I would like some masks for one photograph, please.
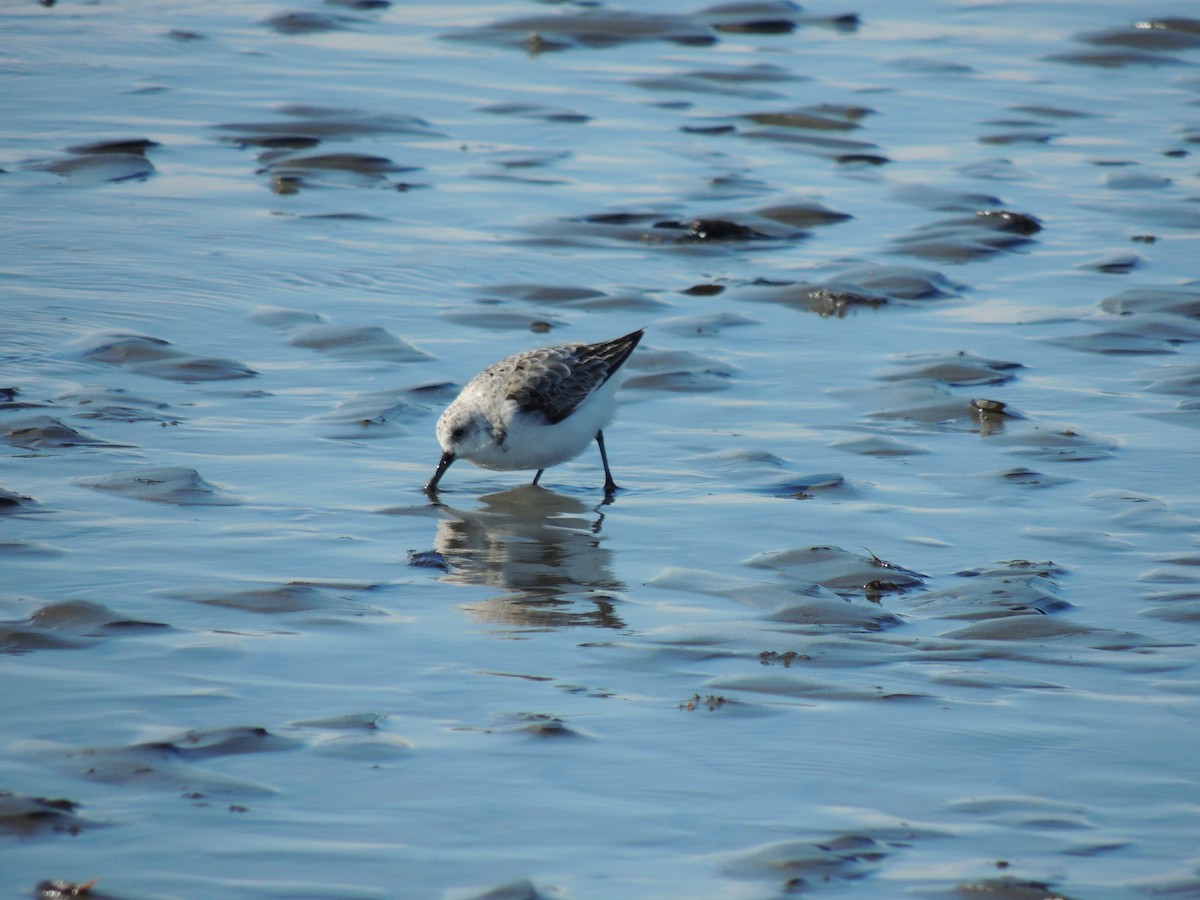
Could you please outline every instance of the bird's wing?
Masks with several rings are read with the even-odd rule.
[[[643,332],[639,330],[623,337],[595,344],[576,344],[537,350],[511,358],[509,372],[512,382],[508,397],[516,402],[520,409],[527,412],[540,411],[552,425],[563,421],[620,369],[641,339]]]

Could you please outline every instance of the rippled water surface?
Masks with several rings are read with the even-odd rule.
[[[18,898],[87,884],[96,898],[1072,897],[1200,896],[1200,459],[1200,21],[1192,2],[735,4],[183,2],[66,1],[0,5],[0,291],[0,892]],[[541,478],[454,465],[435,505],[420,491],[438,459],[435,418],[471,375],[507,353],[558,341],[605,339],[646,327],[606,441],[620,492],[606,504],[595,447]]]

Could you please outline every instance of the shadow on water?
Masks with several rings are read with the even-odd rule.
[[[500,624],[542,628],[583,625],[619,629],[627,626],[616,612],[617,599],[613,594],[624,589],[612,572],[612,553],[602,545],[603,513],[572,497],[532,485],[523,486],[481,497],[482,508],[468,511],[442,505],[434,543],[436,558],[445,569],[445,581],[498,588],[504,593],[467,608],[481,620]]]

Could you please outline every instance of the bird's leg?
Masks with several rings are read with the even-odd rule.
[[[543,469],[539,469],[532,480],[531,485],[535,486],[538,485],[540,478],[545,470]]]
[[[614,494],[618,488],[611,474],[607,457],[605,445],[602,430],[598,430],[595,437],[596,441],[598,445],[605,474],[605,483],[604,487],[606,496],[610,496]]]

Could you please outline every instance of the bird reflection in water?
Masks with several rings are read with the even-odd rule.
[[[502,595],[464,607],[473,615],[486,622],[532,628],[583,626],[619,629],[626,625],[616,612],[617,599],[611,594],[624,588],[611,574],[611,553],[602,546],[600,532],[604,514],[573,498],[532,484],[481,497],[483,508],[469,511],[439,506],[444,517],[439,523],[434,545],[447,567],[446,581],[495,587],[504,591]]]

